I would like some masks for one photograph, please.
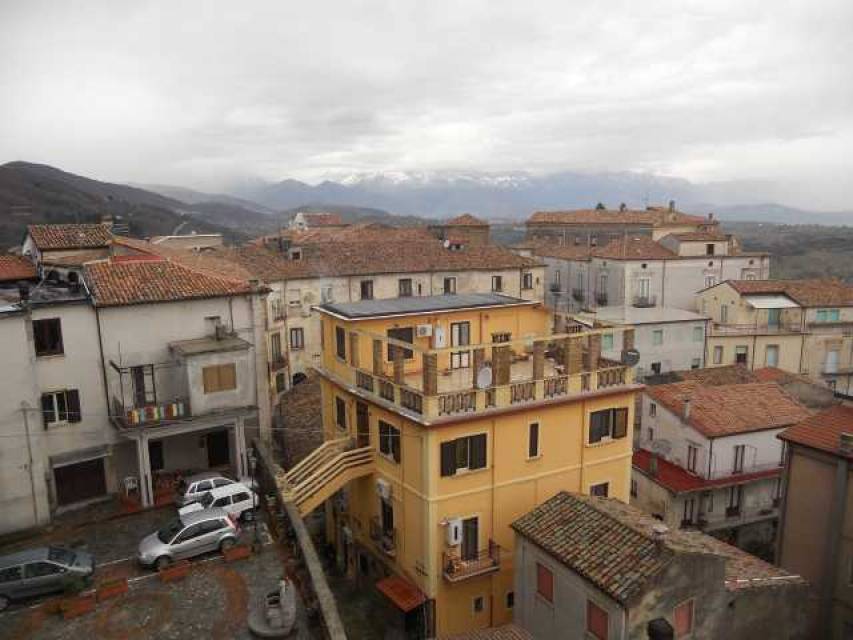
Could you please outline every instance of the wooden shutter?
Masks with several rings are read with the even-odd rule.
[[[392,456],[395,462],[400,463],[401,459],[401,433],[399,429],[390,426],[389,431],[389,435],[391,442],[391,448]]]
[[[528,457],[533,458],[539,456],[539,423],[531,423],[529,426],[529,444]]]
[[[233,362],[229,364],[220,365],[219,378],[220,386],[220,390],[233,390],[237,388],[236,375],[236,366]]]
[[[600,640],[607,640],[608,636],[608,614],[605,610],[588,600],[587,605],[587,631],[594,637]]]
[[[470,469],[478,469],[486,467],[486,434],[479,434],[470,437]]]
[[[441,476],[450,476],[455,475],[456,470],[455,461],[455,452],[456,450],[455,441],[441,443]]]
[[[56,416],[54,406],[53,394],[42,394],[41,399],[41,406],[43,422],[43,425],[46,430],[49,424],[56,421]]]
[[[537,593],[542,597],[549,602],[553,602],[553,573],[546,567],[541,564],[537,563]]]
[[[81,412],[79,395],[79,391],[75,389],[66,391],[67,407],[67,415],[68,422],[76,423],[81,421]]]
[[[214,366],[210,366],[208,367],[204,367],[202,371],[203,375],[203,385],[205,394],[211,393],[219,390],[219,383],[218,368]]]
[[[628,411],[627,407],[614,410],[613,438],[624,438],[627,434]]]

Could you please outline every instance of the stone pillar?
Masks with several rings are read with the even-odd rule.
[[[150,465],[148,446],[148,438],[143,435],[136,440],[137,448],[137,461],[139,477],[139,496],[142,507],[148,507],[154,505],[154,497],[152,475]]]
[[[545,341],[534,341],[532,359],[532,375],[534,380],[540,380],[544,379],[545,351]]]
[[[485,348],[481,347],[477,347],[472,350],[472,387],[477,389],[477,380],[479,371],[485,359]]]
[[[631,328],[632,329],[625,329],[623,332],[623,351],[627,351],[633,349],[635,345],[635,329]]]
[[[350,363],[352,367],[359,368],[359,337],[358,333],[351,331],[349,334],[349,343]]]
[[[598,369],[601,355],[601,343],[602,341],[601,334],[594,334],[589,336],[589,343],[587,363],[588,369],[591,371]]]
[[[373,339],[372,347],[373,374],[377,376],[382,376],[384,372],[383,353],[383,341],[379,339]]]
[[[511,347],[508,345],[504,346],[496,346],[492,348],[492,352],[494,381],[494,386],[504,386],[510,384],[511,376]]]
[[[563,365],[566,374],[572,375],[580,373],[583,368],[583,352],[580,338],[565,338],[563,344]]]
[[[394,345],[393,354],[393,370],[394,382],[399,385],[405,384],[405,357],[404,348]]]
[[[423,378],[422,383],[422,387],[424,395],[437,395],[438,391],[438,357],[436,353],[424,353],[422,356],[422,372]]]

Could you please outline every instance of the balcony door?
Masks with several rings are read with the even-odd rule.
[[[357,438],[357,445],[359,448],[369,446],[369,416],[367,404],[359,401],[356,404],[356,416]]]
[[[470,345],[470,322],[460,322],[458,323],[451,323],[451,347],[462,347]],[[451,353],[451,369],[466,368],[470,366],[470,350],[460,350]]]
[[[461,549],[461,556],[463,560],[476,560],[478,553],[478,540],[479,536],[478,527],[478,517],[464,519],[462,523],[463,531]]]
[[[154,384],[154,374],[153,365],[141,365],[130,367],[130,374],[132,382],[132,387],[134,407],[143,407],[147,405],[156,403]]]

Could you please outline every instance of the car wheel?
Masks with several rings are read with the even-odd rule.
[[[219,548],[222,553],[234,547],[237,542],[232,538],[226,538],[220,542]]]
[[[9,605],[10,601],[8,597],[6,596],[0,595],[0,611],[4,611]]]
[[[154,567],[159,571],[166,569],[172,562],[171,558],[167,556],[159,556],[154,563]]]

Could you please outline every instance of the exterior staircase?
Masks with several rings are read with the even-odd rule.
[[[374,472],[373,450],[370,446],[358,448],[350,437],[327,441],[285,474],[286,482],[284,497],[295,505],[303,517],[307,515],[350,481]]]

